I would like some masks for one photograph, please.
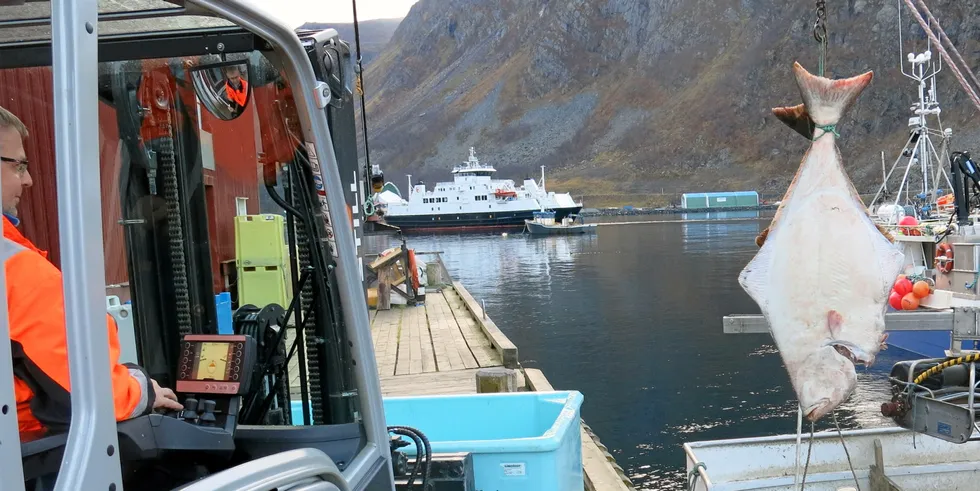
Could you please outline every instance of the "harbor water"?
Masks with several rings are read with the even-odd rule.
[[[737,284],[738,273],[757,251],[753,238],[768,225],[771,212],[742,212],[732,215],[675,215],[614,217],[616,221],[666,222],[600,226],[596,235],[534,237],[518,234],[451,234],[408,236],[409,246],[419,251],[441,251],[448,270],[480,301],[485,301],[488,314],[518,347],[523,366],[541,368],[558,390],[578,390],[586,397],[581,413],[640,490],[686,489],[683,442],[795,433],[797,417],[795,397],[770,335],[725,335],[722,328],[723,315],[759,313],[759,309]],[[890,398],[886,378],[892,364],[910,355],[894,349],[882,352],[872,369],[859,369],[858,392],[837,412],[841,428],[885,426],[890,422],[879,415],[880,404]],[[816,426],[816,432],[834,429],[831,417]]]

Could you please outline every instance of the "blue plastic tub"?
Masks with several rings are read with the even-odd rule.
[[[484,491],[567,491],[584,489],[580,428],[580,410],[584,396],[576,391],[556,392],[522,392],[518,393],[386,398],[384,404],[386,421],[389,426],[409,426],[420,430],[429,439],[433,453],[469,452],[473,455],[474,478],[477,489]],[[414,454],[414,445],[404,448],[407,453]]]
[[[579,491],[584,489],[580,425],[580,410],[584,396],[576,391],[558,391],[409,397],[395,397],[383,399],[387,426],[408,426],[420,430],[429,440],[433,453],[467,452],[472,453],[475,485],[481,491]],[[302,424],[302,410],[299,402],[292,402],[293,424]],[[413,443],[401,451],[415,456],[415,448]]]

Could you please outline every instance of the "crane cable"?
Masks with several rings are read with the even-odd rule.
[[[903,0],[908,7],[920,26],[936,46],[944,60],[951,66],[955,77],[969,97],[978,111],[980,111],[980,98],[964,77],[959,66],[954,62],[940,40],[923,17],[911,0]],[[932,15],[928,8],[922,0],[917,1],[930,18],[930,22],[936,24],[942,34],[942,36],[950,45],[952,49],[966,68],[968,68],[951,41],[945,34],[938,22]],[[972,78],[976,81],[976,77],[971,73]]]
[[[351,0],[352,2],[355,43],[357,54],[357,66],[356,89],[360,97],[362,126],[365,154],[366,165],[367,169],[372,169],[371,165],[368,141],[366,110],[363,81],[362,53],[359,32],[359,24],[357,14],[356,0]]]
[[[826,7],[826,0],[816,0],[816,20],[813,29],[813,36],[820,45],[819,54],[818,74],[821,78],[825,76],[825,69],[827,53],[828,37]]]

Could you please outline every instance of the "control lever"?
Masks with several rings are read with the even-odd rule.
[[[213,400],[202,400],[201,403],[202,407],[201,411],[200,420],[201,424],[212,424],[216,422],[216,418],[214,414],[214,410],[216,407],[216,402]]]
[[[185,409],[178,417],[192,423],[196,422],[198,419],[198,415],[197,411],[198,407],[198,400],[192,397],[188,397],[183,404]]]

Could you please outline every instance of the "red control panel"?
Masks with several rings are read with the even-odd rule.
[[[247,391],[254,364],[256,348],[254,338],[242,335],[185,335],[181,343],[176,391],[182,393],[229,395],[243,394]]]

